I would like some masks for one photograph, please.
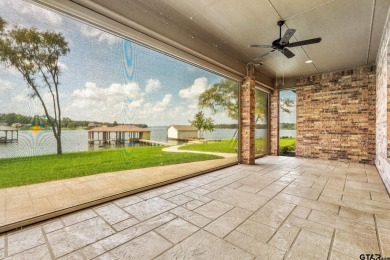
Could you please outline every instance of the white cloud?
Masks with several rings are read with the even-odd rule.
[[[181,89],[179,92],[179,96],[184,99],[190,99],[195,100],[193,99],[198,99],[199,95],[205,91],[207,87],[208,83],[207,78],[203,77],[195,79],[195,80],[192,86],[188,87],[189,88]]]
[[[58,61],[58,67],[63,70],[64,70],[68,68],[66,64],[62,62]]]
[[[161,114],[155,114],[157,113],[166,111],[170,104],[172,100],[172,95],[170,94],[166,94],[162,100],[154,103],[145,103],[142,110],[139,112],[145,117],[151,117],[156,115],[161,118]]]
[[[18,102],[24,102],[28,101],[28,98],[27,93],[23,93],[25,94],[19,94],[13,97],[12,100],[12,101],[20,103]]]
[[[140,108],[137,111],[134,115],[134,122],[142,123],[146,123],[149,125],[166,125],[172,122],[177,123],[175,124],[182,123],[187,123],[186,119],[182,122],[181,118],[183,115],[183,111],[184,109],[180,106],[172,106],[172,94],[166,94],[162,99],[154,102],[147,102]]]
[[[20,72],[14,67],[6,67],[5,69],[7,74],[15,75],[19,75]]]
[[[188,109],[192,110],[198,108],[198,99],[200,95],[201,94],[206,90],[208,86],[208,82],[207,78],[203,77],[195,79],[193,85],[187,88],[182,89],[179,91],[179,95],[181,98],[186,100]]]
[[[80,28],[81,33],[86,36],[91,38],[95,38],[100,42],[106,42],[109,44],[113,44],[121,40],[119,37],[115,36],[104,31],[87,25],[81,25]]]
[[[124,112],[141,107],[144,101],[142,93],[137,83],[133,82],[123,85],[116,83],[111,84],[109,87],[100,87],[95,84],[97,83],[87,82],[84,88],[73,91],[72,95],[74,99],[69,110],[67,112],[75,115],[78,114],[78,118],[83,113],[93,120],[102,120],[109,121],[118,120]]]
[[[147,93],[150,93],[161,88],[161,84],[159,80],[157,79],[149,79],[147,82],[145,89],[146,94]]]
[[[63,19],[61,15],[36,5],[24,2],[13,2],[14,8],[16,11],[22,15],[27,15],[41,22],[44,22],[55,26],[59,26],[63,24]]]
[[[0,79],[0,90],[3,91],[12,89],[14,86],[15,85],[11,82],[6,80]]]
[[[165,107],[170,104],[170,103],[172,99],[172,95],[170,94],[166,94],[168,95],[165,95],[162,101],[157,104],[160,105],[164,107]]]
[[[280,122],[289,123],[296,123],[296,107],[291,107],[293,108],[289,108],[291,112],[289,113],[281,111],[280,114]]]

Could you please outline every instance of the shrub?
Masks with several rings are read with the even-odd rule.
[[[291,152],[295,151],[296,145],[295,147],[295,143],[293,144],[282,146],[281,145],[280,149],[281,154],[288,154],[286,153]]]

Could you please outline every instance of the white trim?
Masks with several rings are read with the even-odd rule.
[[[260,89],[268,93],[269,94],[270,94],[276,89],[272,89],[274,88],[268,86],[261,82],[257,81],[255,81],[255,87],[258,89]]]

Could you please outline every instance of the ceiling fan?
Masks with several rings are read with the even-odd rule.
[[[277,22],[277,24],[280,28],[280,37],[272,42],[272,45],[251,45],[248,47],[270,48],[274,49],[265,54],[256,58],[255,60],[259,60],[265,56],[266,56],[275,51],[279,51],[285,56],[290,59],[291,58],[295,56],[295,54],[288,49],[286,48],[289,47],[295,47],[312,44],[318,43],[322,40],[320,37],[301,41],[290,43],[289,42],[289,41],[296,31],[295,29],[288,29],[285,33],[283,37],[281,35],[282,28],[281,27],[285,24],[285,20],[281,20]]]

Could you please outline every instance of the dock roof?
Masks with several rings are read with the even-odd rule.
[[[105,126],[93,128],[87,131],[92,132],[150,132],[150,130],[145,128],[143,128],[133,125],[117,125],[119,126],[109,127]]]
[[[12,127],[1,125],[0,126],[0,131],[18,131],[19,129]]]

